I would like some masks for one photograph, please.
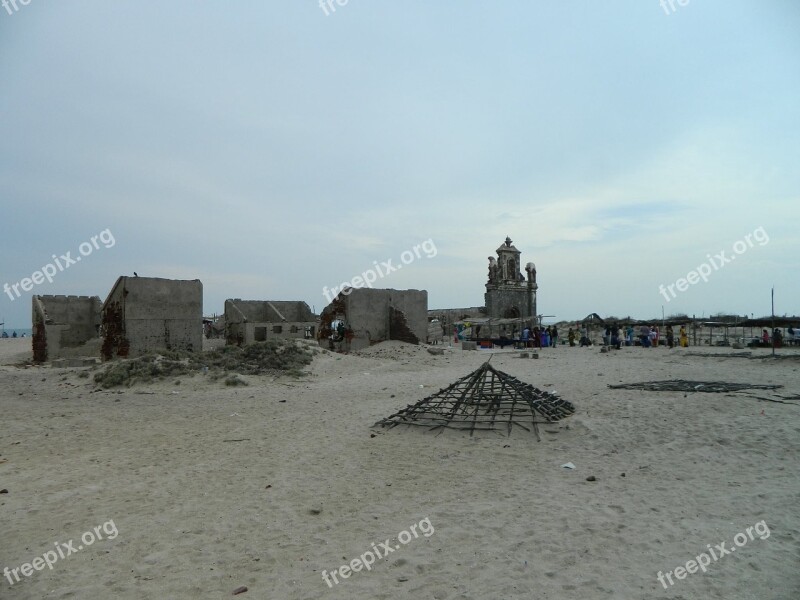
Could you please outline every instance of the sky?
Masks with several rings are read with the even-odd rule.
[[[592,314],[646,318],[674,314],[770,314],[770,288],[775,287],[775,314],[800,314],[800,9],[797,0],[674,0],[608,0],[379,2],[298,0],[101,1],[8,0],[0,10],[0,317],[7,327],[31,327],[31,294],[98,295],[104,300],[119,275],[202,280],[205,314],[221,313],[225,299],[304,300],[319,313],[328,302],[324,292],[391,260],[397,270],[382,269],[373,287],[426,289],[430,308],[483,306],[488,260],[507,236],[538,271],[538,311],[564,321]]]

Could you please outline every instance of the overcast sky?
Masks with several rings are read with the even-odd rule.
[[[31,294],[106,295],[119,274],[202,280],[205,313],[221,312],[225,298],[305,300],[319,312],[327,303],[323,291],[390,259],[397,266],[404,251],[431,239],[436,249],[378,280],[375,287],[428,289],[430,308],[482,306],[489,257],[508,235],[538,271],[540,312],[569,320],[593,313],[646,317],[675,313],[769,313],[769,289],[776,285],[776,313],[800,314],[800,4],[795,0],[691,0],[672,9],[656,0],[372,2],[353,0],[322,9],[316,0],[170,2],[20,0],[0,11],[0,191],[2,234],[0,284],[15,284],[68,251],[76,258],[80,245],[108,229],[114,239],[30,290],[0,294],[0,317],[10,327],[30,327]],[[711,260],[716,267],[704,280],[675,289],[675,281]]]

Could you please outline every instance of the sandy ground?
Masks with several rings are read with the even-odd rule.
[[[607,384],[677,378],[783,384],[782,395],[800,394],[800,359],[768,360],[687,355],[686,350],[630,348],[604,355],[596,349],[560,348],[543,351],[539,360],[523,360],[511,351],[494,353],[491,364],[540,388],[556,391],[576,404],[578,413],[557,425],[542,427],[541,441],[519,429],[507,437],[491,432],[474,435],[449,431],[439,436],[416,428],[375,429],[372,424],[478,367],[488,354],[455,350],[434,357],[421,348],[390,342],[349,357],[321,352],[304,380],[249,378],[250,387],[230,389],[199,376],[117,392],[92,392],[94,386],[75,369],[12,366],[30,355],[28,339],[0,343],[0,488],[9,492],[0,496],[0,567],[16,568],[72,539],[76,552],[12,584],[0,578],[0,599],[54,598],[192,599],[229,597],[241,585],[250,589],[238,598],[281,599],[653,599],[800,599],[800,405],[762,401],[749,394],[658,393],[608,389]],[[723,542],[737,550],[664,589],[656,573],[671,571]],[[328,587],[322,576],[386,541],[397,548],[385,559]],[[733,538],[764,519],[770,533],[735,548]],[[398,534],[428,518],[434,532],[397,544]],[[103,539],[78,550],[82,534],[106,523]],[[707,354],[730,351],[688,349]],[[571,460],[575,470],[560,467]]]

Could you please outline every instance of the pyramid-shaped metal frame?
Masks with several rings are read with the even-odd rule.
[[[493,368],[488,361],[475,371],[436,393],[423,399],[380,421],[376,425],[389,428],[399,425],[415,425],[428,427],[432,429],[445,428],[469,430],[471,435],[477,430],[494,430],[505,426],[509,435],[514,424],[538,435],[537,423],[557,421],[575,412],[575,407],[569,402],[552,393],[542,391],[508,374]]]

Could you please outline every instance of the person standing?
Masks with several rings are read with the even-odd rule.
[[[570,347],[574,347],[575,345],[575,331],[570,327],[568,330],[568,340]]]
[[[650,329],[648,325],[642,325],[640,332],[640,336],[641,344],[643,348],[650,348]]]
[[[679,332],[680,347],[689,347],[688,340],[688,335],[685,326],[681,325]]]
[[[557,327],[553,324],[551,331],[551,346],[553,347],[557,347],[558,339],[558,332]]]
[[[580,338],[580,346],[582,347],[586,346],[587,347],[591,346],[591,342],[588,336],[588,330],[586,326],[582,325],[580,332],[581,337]]]
[[[671,325],[666,326],[666,333],[667,343],[669,348],[674,348],[674,331]]]

